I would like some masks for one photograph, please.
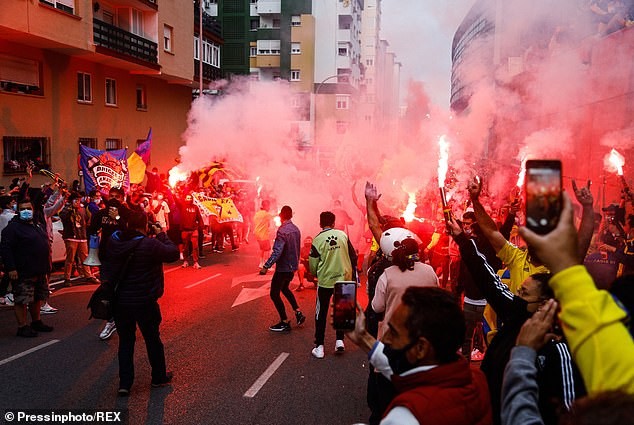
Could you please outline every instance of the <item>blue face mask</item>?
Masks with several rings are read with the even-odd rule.
[[[12,211],[17,211],[17,204],[15,204],[10,207],[14,210]]]
[[[21,210],[19,213],[20,219],[27,221],[32,220],[33,216],[33,210],[29,209],[24,209],[26,210]]]

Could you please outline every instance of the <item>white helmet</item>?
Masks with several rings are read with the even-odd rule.
[[[391,228],[383,232],[380,239],[380,247],[384,255],[391,261],[392,257],[392,251],[400,245],[401,241],[408,238],[416,239],[414,233],[404,228],[395,227],[397,228]]]

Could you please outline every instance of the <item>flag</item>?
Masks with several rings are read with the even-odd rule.
[[[208,166],[203,168],[198,171],[199,175],[199,182],[202,187],[209,187],[215,181],[219,180],[214,178],[218,172],[220,177],[221,178],[226,178],[230,180],[233,180],[241,178],[240,174],[227,166],[224,162],[220,161],[215,161]]]
[[[212,215],[216,217],[219,223],[232,222],[243,222],[243,217],[235,205],[231,198],[213,198],[206,196],[204,193],[192,192],[194,204],[198,206],[202,215],[208,217]]]
[[[150,155],[152,139],[152,129],[150,128],[146,140],[138,146],[128,159],[128,166],[130,178],[130,183],[135,184],[141,184],[145,176],[146,168],[150,161]]]
[[[84,181],[84,187],[88,193],[94,189],[107,193],[111,187],[121,188],[125,190],[129,189],[129,176],[126,155],[126,149],[104,151],[90,148],[80,144],[80,163]]]

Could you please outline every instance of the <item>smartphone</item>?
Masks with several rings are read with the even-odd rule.
[[[526,201],[525,205],[526,211],[526,226],[531,230],[539,234],[547,234],[555,228],[558,222],[562,208],[562,170],[561,161],[557,160],[528,160],[526,163],[526,170],[525,187]]]
[[[352,330],[355,328],[356,314],[356,295],[357,283],[354,281],[339,281],[335,283],[334,289],[333,312],[333,328],[340,330]]]

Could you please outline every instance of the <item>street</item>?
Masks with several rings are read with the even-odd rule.
[[[347,339],[345,354],[334,355],[334,330],[329,326],[326,332],[326,356],[322,361],[312,358],[316,290],[311,287],[295,295],[307,319],[303,327],[297,327],[290,307],[286,303],[287,313],[293,320],[291,333],[271,333],[267,327],[279,320],[268,294],[272,270],[265,276],[258,276],[257,245],[253,242],[232,253],[212,254],[207,246],[202,270],[182,269],[179,262],[165,265],[165,294],[160,301],[163,318],[161,329],[168,369],[175,372],[171,387],[150,388],[150,370],[142,338],[138,330],[135,354],[135,381],[129,398],[118,397],[117,334],[107,341],[99,340],[98,335],[104,324],[99,320],[88,320],[87,301],[97,285],[81,285],[56,290],[49,301],[60,312],[42,316],[45,323],[56,327],[52,333],[41,333],[35,338],[15,337],[16,325],[12,307],[0,307],[0,410],[13,409],[80,409],[87,410],[126,409],[130,424],[350,424],[367,422],[369,414],[365,399],[368,369],[366,355]],[[366,304],[365,287],[358,290],[362,305]],[[298,282],[296,277],[290,287],[294,289]]]

